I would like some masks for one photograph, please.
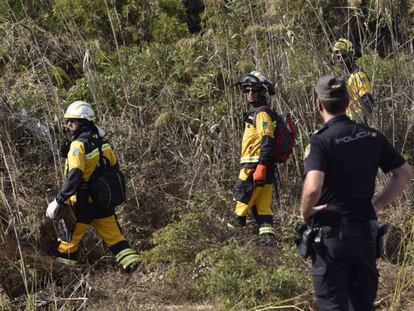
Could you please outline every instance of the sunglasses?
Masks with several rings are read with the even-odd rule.
[[[341,60],[341,59],[345,59],[349,56],[347,54],[343,54],[343,53],[338,52],[336,53],[335,54],[336,59]]]
[[[74,123],[78,121],[78,120],[79,119],[70,118],[66,119],[66,121],[67,125],[69,123]]]
[[[246,94],[252,92],[252,93],[256,93],[260,91],[260,89],[256,87],[243,87],[242,92]]]

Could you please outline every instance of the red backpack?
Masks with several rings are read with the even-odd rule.
[[[288,158],[293,151],[294,146],[298,131],[298,129],[296,125],[288,113],[285,120],[280,115],[273,111],[270,107],[266,106],[259,106],[256,111],[253,120],[253,125],[255,126],[256,119],[256,115],[260,112],[264,111],[268,113],[276,123],[276,126],[274,134],[274,145],[272,151],[272,157],[276,163],[284,163]]]

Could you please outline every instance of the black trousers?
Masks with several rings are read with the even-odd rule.
[[[347,228],[352,234],[343,234],[342,230],[325,227],[323,229],[322,240],[319,244],[315,244],[315,253],[311,270],[314,288],[319,311],[343,311],[347,310],[358,311],[367,311],[374,310],[373,304],[376,297],[378,285],[378,272],[376,266],[376,250],[375,239],[365,232],[362,227],[358,227],[354,230]]]

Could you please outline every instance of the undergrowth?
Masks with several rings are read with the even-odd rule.
[[[349,37],[364,55],[357,62],[368,74],[374,87],[374,126],[381,130],[411,164],[414,150],[413,67],[413,4],[407,1],[293,1],[277,0],[255,1],[180,0],[28,1],[0,1],[0,126],[0,310],[70,310],[95,309],[122,310],[121,299],[130,310],[146,308],[161,309],[173,303],[192,311],[197,303],[213,308],[262,310],[279,309],[312,310],[314,306],[307,263],[299,259],[294,246],[294,228],[299,222],[298,209],[302,180],[303,156],[311,134],[321,126],[313,105],[313,86],[320,75],[331,72],[342,74],[331,62],[329,48],[338,37]],[[121,275],[106,246],[91,231],[82,243],[80,266],[74,269],[59,265],[53,258],[56,236],[51,222],[45,221],[44,211],[61,184],[63,160],[57,151],[65,133],[62,117],[66,107],[76,99],[89,100],[97,114],[97,123],[105,128],[127,178],[128,199],[118,210],[118,219],[131,245],[141,253],[143,270],[132,277]],[[237,232],[228,231],[225,224],[234,207],[232,191],[237,174],[245,106],[238,88],[232,84],[239,75],[255,69],[261,70],[268,79],[276,83],[276,93],[270,103],[278,112],[291,114],[299,126],[298,143],[290,160],[279,168],[280,183],[272,205],[278,244],[275,250],[262,249],[257,244],[257,230],[250,218],[247,228]],[[408,310],[413,299],[412,190],[411,184],[402,199],[380,214],[379,219],[395,226],[388,236],[385,258],[379,262],[381,281],[376,306],[383,310]],[[381,174],[376,185],[379,192],[388,178]]]

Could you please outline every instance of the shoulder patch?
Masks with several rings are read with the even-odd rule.
[[[74,156],[78,156],[80,151],[78,147],[75,147],[73,150],[72,155]]]
[[[309,156],[311,148],[311,144],[308,144],[305,148],[304,155],[304,159],[305,159]]]
[[[263,121],[262,124],[263,129],[267,129],[268,127],[268,122],[267,121]]]

